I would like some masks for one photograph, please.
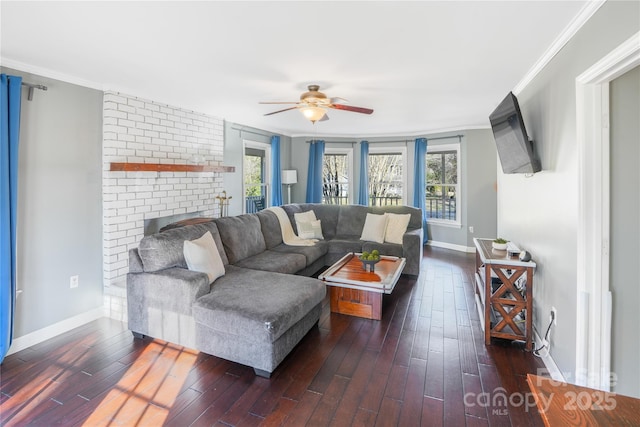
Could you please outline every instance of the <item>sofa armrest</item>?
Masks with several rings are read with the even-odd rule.
[[[192,306],[196,299],[210,292],[210,285],[208,277],[205,273],[195,272],[179,267],[174,267],[169,269],[147,273],[128,273],[127,278],[127,292],[128,328],[135,333],[160,339],[191,348],[196,348],[195,322],[192,313]]]
[[[404,273],[412,275],[419,275],[421,261],[423,257],[423,232],[422,227],[418,229],[408,230],[403,236],[403,257],[405,257],[407,262],[404,271]]]
[[[182,314],[191,315],[192,305],[196,299],[210,291],[209,277],[204,273],[197,272],[178,267],[168,269],[151,273],[129,273],[127,277],[127,297],[129,321],[137,315],[150,308],[159,309]]]

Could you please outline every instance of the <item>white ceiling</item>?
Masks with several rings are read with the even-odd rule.
[[[416,135],[454,129],[488,126],[488,115],[509,91],[515,87],[583,8],[587,1],[325,2],[152,2],[1,2],[1,53],[3,65],[128,94],[208,114],[245,125],[294,136],[336,136]],[[352,105],[375,109],[371,116],[330,109],[329,120],[313,125],[295,110],[267,117],[263,114],[283,108],[277,105],[259,105],[258,101],[294,101],[314,82],[330,97],[347,98]]]

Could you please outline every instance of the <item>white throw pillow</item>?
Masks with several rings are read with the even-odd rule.
[[[203,236],[192,241],[185,240],[183,247],[184,256],[189,270],[206,273],[211,283],[225,274],[225,268],[211,233],[208,230]]]
[[[323,234],[322,236],[321,220],[317,220],[309,222],[297,222],[298,230],[298,237],[305,239],[324,239]]]
[[[388,221],[384,241],[389,243],[402,244],[403,236],[406,231],[411,218],[411,214],[399,214],[387,213]]]
[[[378,242],[383,244],[387,226],[387,216],[383,214],[384,215],[379,215],[368,213],[367,214],[360,240]]]
[[[299,213],[294,213],[294,219],[296,222],[296,227],[298,231],[298,237],[305,239],[324,239],[323,234],[322,236],[321,222],[317,219],[313,210],[310,210],[305,212]]]

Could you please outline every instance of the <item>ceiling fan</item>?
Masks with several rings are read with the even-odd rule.
[[[373,109],[351,106],[339,102],[342,101],[347,101],[341,98],[329,98],[323,93],[319,91],[319,85],[308,85],[308,91],[302,94],[299,101],[291,102],[260,102],[260,104],[296,104],[295,106],[265,114],[265,116],[271,115],[295,109],[299,109],[305,117],[313,123],[320,120],[328,120],[326,113],[326,108],[355,112],[365,114],[369,114],[373,113]]]

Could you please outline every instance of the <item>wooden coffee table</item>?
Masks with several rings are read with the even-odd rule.
[[[324,280],[330,288],[330,304],[332,312],[344,314],[371,319],[380,320],[382,313],[382,300],[383,294],[391,294],[399,278],[406,263],[406,259],[392,256],[381,256],[379,262],[375,266],[375,272],[370,272],[365,270],[362,263],[359,259],[360,253],[349,253],[342,258],[320,275],[319,279]]]

